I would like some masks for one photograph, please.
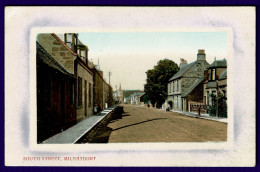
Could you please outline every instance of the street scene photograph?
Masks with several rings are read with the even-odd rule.
[[[223,31],[196,32],[188,31],[176,31],[174,32],[89,32],[67,33],[38,33],[36,38],[37,88],[37,144],[73,144],[96,143],[122,143],[177,142],[227,142],[228,115],[227,96],[227,61],[228,57],[227,42],[227,32]]]

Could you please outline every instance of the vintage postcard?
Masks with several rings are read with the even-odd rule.
[[[10,166],[255,166],[255,7],[85,7],[5,7],[5,43],[6,47],[5,66],[6,89],[5,138],[5,165]],[[27,17],[27,21],[23,23],[19,20],[23,17]]]

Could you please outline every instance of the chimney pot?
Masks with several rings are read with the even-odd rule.
[[[180,64],[180,68],[181,68],[187,64],[187,60],[181,58],[180,61],[181,61]]]
[[[204,49],[199,49],[198,52],[197,56],[197,60],[206,60],[206,56],[205,51]]]

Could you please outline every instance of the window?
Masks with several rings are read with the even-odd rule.
[[[85,59],[85,50],[81,50],[81,53],[80,55],[84,61]]]
[[[92,102],[91,101],[91,83],[89,83],[89,105],[90,107]]]
[[[73,37],[72,33],[69,33],[65,34],[65,42],[68,47],[72,48],[72,39],[73,41],[72,37]]]
[[[72,35],[73,34],[69,33],[65,35],[67,36],[66,42],[72,43]]]
[[[216,73],[216,69],[212,69],[212,80],[215,80]]]
[[[173,92],[175,92],[175,84],[176,83],[172,82],[173,88]]]
[[[179,91],[179,84],[177,79],[177,91]]]
[[[77,37],[75,35],[74,40],[74,44],[76,47],[77,43]]]
[[[78,106],[81,106],[82,104],[82,78],[78,77]]]

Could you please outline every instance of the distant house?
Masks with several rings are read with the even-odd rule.
[[[226,98],[227,86],[227,63],[225,59],[221,60],[215,60],[208,68],[205,72],[204,94],[204,96],[205,100],[206,98],[206,104],[211,106],[212,104],[213,106],[212,97],[211,95],[215,95],[216,97],[217,91],[217,87],[218,85],[219,92],[223,93]]]
[[[127,97],[124,97],[124,103],[129,104],[131,104],[131,96]]]
[[[166,100],[170,108],[175,110],[182,111],[190,111],[190,104],[193,103],[203,103],[203,90],[204,72],[209,66],[208,62],[206,60],[206,55],[204,50],[198,50],[197,59],[197,60],[193,62],[188,64],[186,60],[182,59],[181,60],[180,66],[180,70],[173,76],[169,79],[168,86],[168,96],[167,100]]]
[[[136,105],[141,105],[140,97],[146,93],[139,92],[137,93],[135,93],[131,94],[131,104]]]

